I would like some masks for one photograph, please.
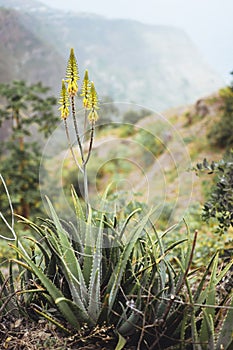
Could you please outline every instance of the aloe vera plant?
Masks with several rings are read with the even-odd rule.
[[[200,272],[191,267],[197,234],[195,233],[193,241],[189,236],[166,247],[166,236],[174,227],[159,235],[150,223],[150,212],[135,223],[134,228],[130,227],[128,245],[121,242],[122,230],[127,231],[128,217],[122,225],[115,220],[111,220],[102,212],[98,219],[93,219],[91,209],[87,221],[75,191],[72,189],[73,199],[76,209],[78,226],[60,221],[48,199],[52,219],[45,220],[38,226],[26,219],[21,220],[37,232],[38,239],[34,241],[38,248],[33,251],[33,256],[28,256],[18,248],[13,246],[22,259],[14,260],[30,273],[29,277],[35,288],[25,295],[32,295],[28,303],[35,313],[48,319],[66,332],[79,331],[86,323],[90,329],[98,325],[114,325],[120,337],[126,338],[133,334],[139,349],[171,348],[184,349],[230,349],[232,345],[232,306],[231,295],[224,299],[217,296],[216,289],[218,285],[231,268],[232,262],[228,263],[221,271],[218,267],[218,253],[210,262],[201,278]],[[86,229],[86,239],[95,243],[91,245],[80,244],[81,237],[77,248],[77,235],[84,234],[76,228],[81,227]],[[215,312],[222,309],[226,312],[225,320]],[[113,244],[107,248],[102,244],[107,238]],[[180,248],[180,254],[174,258],[174,249]],[[28,281],[24,273],[24,286],[26,292]],[[131,219],[137,214],[133,212]]]
[[[101,318],[104,321],[111,320],[117,317],[113,313],[117,298],[121,292],[122,282],[129,267],[134,249],[134,242],[124,247],[120,241],[121,231],[117,232],[106,219],[102,213],[97,227],[93,224],[91,210],[87,221],[85,221],[85,215],[82,210],[79,200],[73,189],[72,191],[75,206],[80,216],[77,220],[85,224],[86,232],[86,239],[94,235],[96,236],[94,240],[95,244],[91,246],[85,245],[78,251],[73,247],[77,241],[77,235],[83,235],[73,225],[69,228],[74,230],[71,236],[62,224],[56,214],[51,202],[48,199],[48,204],[51,212],[52,220],[47,220],[43,221],[42,225],[38,226],[26,219],[22,218],[23,222],[32,227],[42,238],[34,242],[41,251],[40,266],[36,265],[36,257],[30,257],[25,254],[18,248],[12,245],[13,249],[20,255],[24,263],[19,260],[15,261],[25,267],[36,276],[46,291],[50,298],[49,300],[57,307],[67,322],[71,324],[75,329],[80,329],[80,324],[86,323],[90,326],[96,325]],[[149,213],[141,222],[137,223],[131,233],[131,237],[133,241],[139,239],[145,228],[148,218]],[[111,240],[117,240],[118,246],[113,241],[113,248],[104,248],[103,243],[106,225],[112,231]],[[132,282],[131,288],[133,292],[134,286]],[[124,230],[127,228],[123,225]],[[75,236],[75,240],[71,239]],[[41,247],[41,240],[43,243]],[[61,285],[61,278],[63,281]]]
[[[216,290],[222,279],[229,271],[232,266],[233,262],[229,262],[222,270],[218,267],[218,254],[212,258],[209,264],[203,274],[192,268],[193,255],[198,232],[196,232],[192,241],[189,234],[186,242],[176,242],[180,247],[181,250],[180,257],[174,256],[173,249],[175,245],[166,249],[164,247],[164,239],[158,238],[160,242],[158,246],[152,243],[149,237],[146,242],[146,247],[144,253],[145,257],[153,256],[154,265],[151,264],[150,273],[147,277],[147,285],[143,284],[144,279],[139,278],[142,282],[143,290],[141,294],[142,302],[140,306],[141,313],[138,309],[138,318],[137,323],[141,330],[138,348],[161,349],[231,349],[232,343],[232,332],[233,328],[232,323],[232,294],[228,294],[226,298],[221,295],[217,296]],[[220,309],[226,313],[224,317],[217,314]],[[173,264],[166,253],[172,257]]]
[[[166,236],[174,227],[170,228],[162,234],[158,234],[150,220],[151,213],[140,215],[136,209],[122,222],[118,222],[116,213],[111,217],[104,212],[107,193],[103,197],[102,211],[97,215],[93,215],[90,208],[87,219],[75,190],[72,187],[72,196],[77,218],[77,225],[65,222],[59,219],[49,199],[47,198],[51,219],[43,219],[39,225],[21,217],[22,222],[28,225],[34,230],[36,238],[28,237],[32,244],[31,253],[21,243],[17,246],[11,245],[20,258],[13,260],[21,266],[21,282],[20,291],[11,290],[13,294],[22,296],[24,306],[39,317],[44,317],[67,333],[78,331],[86,324],[91,329],[97,326],[114,325],[119,337],[118,348],[125,343],[128,336],[133,334],[138,349],[170,348],[191,349],[232,349],[232,295],[222,298],[216,293],[216,288],[232,266],[232,260],[222,270],[218,268],[218,253],[213,257],[202,275],[192,267],[193,254],[197,237],[197,231],[192,240],[190,235],[166,247]],[[222,309],[225,313],[225,318],[218,315],[217,311]],[[128,239],[127,245],[123,243],[122,238],[125,233]],[[128,225],[134,218],[134,225]],[[177,256],[177,250],[180,246],[180,252]],[[1,294],[5,287],[3,282]]]

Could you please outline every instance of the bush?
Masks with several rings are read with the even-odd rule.
[[[221,91],[220,92],[220,96],[222,97],[223,101],[223,105],[222,109],[223,111],[218,122],[214,124],[208,136],[213,144],[221,148],[229,148],[233,147],[233,132],[232,134],[233,126],[233,85]]]
[[[216,219],[218,223],[218,233],[226,233],[230,227],[233,227],[233,151],[231,151],[226,159],[221,160],[218,162],[213,162],[210,164],[205,158],[203,163],[197,163],[196,169],[198,172],[205,171],[209,174],[216,174],[216,183],[211,192],[207,201],[204,205],[203,212],[202,216],[205,221],[209,221],[212,218]]]

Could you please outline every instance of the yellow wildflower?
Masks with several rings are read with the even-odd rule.
[[[60,105],[59,109],[61,112],[61,118],[65,120],[66,120],[69,115],[70,111],[69,112],[69,107],[70,105],[68,96],[64,79],[63,78],[62,83],[61,93],[60,96],[59,103],[61,106]]]
[[[98,114],[96,110],[92,109],[88,115],[88,119],[90,122],[94,122],[95,123],[99,118]]]
[[[88,118],[90,122],[95,122],[97,121],[99,117],[97,111],[99,109],[98,104],[98,97],[95,89],[94,82],[91,82],[90,93],[88,99],[88,109],[90,109],[90,114],[89,112]]]
[[[85,73],[82,85],[82,93],[79,95],[83,97],[83,107],[87,109],[89,108],[89,103],[90,87],[90,82],[88,74],[88,70],[85,70]]]
[[[77,82],[79,79],[78,65],[77,62],[74,52],[74,50],[72,47],[70,51],[70,56],[68,62],[66,72],[66,76],[68,85],[67,89],[68,93],[70,96],[74,96],[77,94],[78,90],[78,86]]]

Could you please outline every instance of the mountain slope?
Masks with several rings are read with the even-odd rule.
[[[41,5],[38,1],[7,0],[0,0],[0,6],[11,6],[21,10],[17,15],[20,19],[22,12],[24,17],[23,22],[24,29],[33,34],[35,38],[48,45],[52,52],[56,51],[66,60],[71,46],[75,48],[81,71],[87,67],[90,71],[91,79],[95,80],[97,89],[100,96],[110,96],[119,101],[131,101],[159,110],[173,106],[192,102],[199,97],[214,91],[221,86],[222,82],[203,60],[197,49],[182,30],[169,27],[145,25],[136,21],[124,20],[109,20],[99,16],[93,16],[64,12],[53,10]],[[54,62],[54,69],[47,70],[47,74],[41,73],[41,79],[51,78],[54,74],[60,76],[64,70],[55,67],[59,59],[56,55],[49,60]],[[47,53],[41,53],[40,57],[46,59]],[[34,52],[29,52],[29,56],[34,58]],[[43,63],[36,65],[44,67]],[[38,68],[38,76],[40,72]]]
[[[52,38],[59,52],[65,56],[71,46],[75,48],[81,68],[88,67],[101,95],[109,95],[118,101],[130,101],[160,110],[173,106],[192,102],[197,98],[214,91],[221,86],[221,82],[217,75],[204,63],[197,49],[182,30],[175,28],[145,25],[136,21],[124,20],[110,20],[97,16],[80,15],[60,12],[60,15],[46,17],[43,13],[39,13],[38,17],[45,28],[50,28],[54,34]]]
[[[59,84],[62,70],[64,66],[63,60],[55,50],[50,47],[49,43],[44,42],[25,27],[24,23],[25,23],[27,16],[11,9],[0,9],[0,81],[3,82],[9,81],[13,79],[23,79],[32,82],[42,81],[46,85],[57,88],[57,84]]]
[[[98,173],[93,173],[90,180],[91,184],[91,190],[96,196],[96,191],[103,192],[107,184],[112,184],[113,191],[119,191],[119,200],[122,204],[124,196],[128,198],[145,202],[151,206],[157,207],[158,215],[163,214],[167,207],[171,207],[173,219],[181,220],[189,206],[193,207],[198,203],[204,203],[207,190],[211,184],[212,178],[208,175],[199,178],[190,169],[206,157],[210,162],[222,159],[225,149],[215,149],[207,136],[212,127],[221,116],[222,98],[216,94],[200,100],[193,105],[185,106],[169,110],[162,115],[158,114],[152,114],[127,128],[128,135],[125,131],[125,125],[120,123],[107,133],[97,129],[97,137],[94,144],[94,154],[90,162],[90,169],[96,169]]]

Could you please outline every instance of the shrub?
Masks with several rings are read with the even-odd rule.
[[[223,233],[227,232],[230,227],[233,227],[233,152],[231,151],[226,159],[223,159],[218,162],[213,162],[210,164],[205,158],[203,163],[198,163],[196,167],[196,172],[205,171],[209,174],[216,174],[216,183],[211,192],[208,199],[204,205],[203,212],[203,220],[208,221],[212,218],[216,219],[218,223],[218,232]]]
[[[231,85],[231,86],[225,89],[220,91],[220,96],[222,97],[223,101],[222,113],[218,122],[214,124],[208,136],[213,144],[219,146],[217,147],[225,148],[225,147],[229,149],[233,146],[233,135],[232,131],[233,127],[233,85]]]
[[[48,94],[49,88],[45,87],[40,83],[28,85],[23,81],[13,81],[12,83],[0,84],[0,97],[3,98],[3,106],[0,110],[0,127],[3,123],[5,127],[10,125],[9,133],[1,143],[0,155],[1,157],[1,166],[4,171],[4,177],[7,184],[11,186],[12,194],[13,192],[12,200],[16,213],[28,217],[35,214],[35,210],[39,214],[41,200],[39,190],[39,171],[41,156],[40,137],[46,137],[51,133],[59,119],[54,115],[53,106],[56,105],[56,99]],[[2,205],[2,209],[6,214],[7,206],[7,197],[1,192],[0,197]]]

